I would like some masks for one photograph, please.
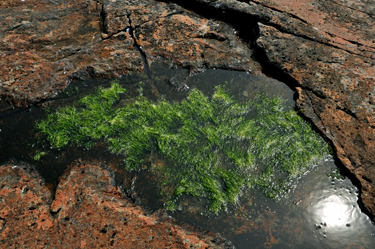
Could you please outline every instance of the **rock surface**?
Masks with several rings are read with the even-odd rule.
[[[88,75],[92,77],[118,77],[122,74],[137,70],[143,70],[143,65],[140,53],[135,50],[134,41],[125,34],[118,34],[110,39],[102,40],[100,22],[101,4],[95,1],[85,0],[75,1],[71,0],[41,1],[35,0],[14,2],[10,0],[3,0],[0,5],[0,60],[0,93],[5,100],[12,102],[19,108],[55,96],[68,85],[71,78],[83,78]]]
[[[119,188],[112,185],[113,179],[109,171],[103,169],[97,164],[76,162],[66,174],[61,177],[54,199],[41,179],[37,174],[32,172],[28,166],[12,165],[4,165],[0,167],[0,244],[2,248],[100,248],[194,248],[222,248],[225,241],[221,238],[195,231],[190,228],[177,225],[175,221],[164,214],[150,214],[141,208],[135,206],[129,200],[124,198]]]
[[[133,4],[132,1],[113,1],[104,6],[104,12],[108,20],[116,20],[119,11],[126,12],[132,29],[135,40],[144,54],[146,58],[147,63],[150,64],[159,58],[167,59],[180,66],[189,68],[191,73],[197,72],[207,68],[218,68],[242,70],[250,71],[255,74],[259,74],[259,64],[252,59],[252,52],[247,45],[242,42],[235,34],[236,33],[231,26],[221,21],[204,18],[175,4],[168,4],[150,0],[140,0]],[[106,27],[107,30],[114,32],[117,27],[113,22],[108,21]]]
[[[124,74],[143,70],[145,61],[148,65],[160,58],[165,59],[178,65],[189,68],[192,73],[215,67],[240,70],[249,70],[256,74],[260,74],[260,65],[252,59],[252,52],[247,45],[242,43],[229,25],[219,21],[209,20],[173,4],[162,3],[152,0],[128,1],[63,0],[47,1],[32,0],[16,3],[10,0],[4,0],[0,5],[0,44],[0,96],[19,107],[24,107],[55,96],[68,85],[71,79],[82,79],[88,76],[94,77],[117,78]]]
[[[279,32],[273,27],[261,25],[261,37],[256,41],[265,51],[269,60],[295,79],[299,85],[298,89],[299,97],[297,103],[299,108],[303,110],[304,115],[310,118],[324,135],[332,141],[336,153],[341,162],[353,173],[360,182],[362,192],[361,199],[370,213],[375,214],[375,135],[374,131],[375,125],[374,101],[375,93],[375,69],[368,63],[371,59],[321,44]]]

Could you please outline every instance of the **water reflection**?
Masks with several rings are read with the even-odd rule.
[[[333,160],[328,160],[318,167],[325,170],[318,170],[307,176],[303,185],[304,191],[308,190],[310,193],[302,202],[302,207],[306,209],[302,214],[306,222],[305,227],[309,229],[312,233],[312,240],[308,240],[314,248],[319,245],[328,248],[375,248],[375,237],[371,236],[375,232],[375,228],[367,216],[361,212],[358,202],[358,191],[347,178],[343,179],[332,178],[323,175],[334,167]]]
[[[354,211],[354,207],[349,203],[353,202],[347,198],[341,196],[333,195],[327,195],[323,192],[330,192],[328,191],[322,191],[322,196],[315,205],[313,205],[311,209],[314,212],[315,220],[322,220],[324,225],[331,229],[338,229],[346,225],[350,227],[350,222],[352,219],[352,213],[356,211]]]
[[[366,215],[362,213],[357,202],[358,191],[348,178],[339,179],[328,176],[333,170],[337,169],[334,160],[330,158],[315,168],[312,172],[301,178],[297,187],[287,200],[278,202],[265,198],[257,193],[252,191],[243,197],[241,201],[242,205],[228,213],[208,218],[203,216],[197,216],[193,209],[170,214],[182,221],[222,234],[233,242],[237,249],[244,248],[346,248],[354,249],[361,248],[375,248],[375,227]]]

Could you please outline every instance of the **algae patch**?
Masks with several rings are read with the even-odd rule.
[[[140,95],[134,102],[113,106],[120,100],[120,93],[127,91],[114,82],[110,89],[99,88],[96,93],[82,98],[77,106],[58,109],[55,113],[49,114],[46,119],[36,124],[37,129],[46,135],[52,147],[57,148],[69,145],[83,146],[89,148],[99,141],[105,141],[111,153],[124,154],[126,169],[131,170],[138,170],[146,158],[146,154],[152,152],[160,154],[169,161],[158,169],[162,174],[161,184],[162,192],[167,198],[166,207],[171,210],[176,209],[179,199],[185,194],[208,199],[208,211],[215,213],[226,208],[228,204],[236,204],[241,193],[248,188],[259,186],[269,196],[275,198],[289,190],[292,180],[307,171],[328,152],[328,146],[294,110],[284,110],[281,98],[270,98],[264,95],[259,95],[254,99],[245,103],[238,103],[226,92],[224,86],[217,86],[213,95],[209,98],[197,89],[191,90],[187,98],[180,102],[169,102],[163,99],[155,103],[148,100]]]
[[[47,155],[47,152],[40,151],[36,151],[34,156],[33,157],[32,156],[33,160],[38,161],[40,161],[43,156]]]

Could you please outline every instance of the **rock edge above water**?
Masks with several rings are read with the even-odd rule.
[[[224,243],[231,245],[228,241],[214,235],[197,231],[191,228],[177,225],[175,221],[163,212],[151,214],[141,208],[136,206],[124,197],[118,187],[113,186],[114,181],[110,171],[103,169],[103,165],[92,163],[76,161],[66,173],[61,177],[55,193],[55,197],[52,197],[50,192],[39,175],[28,166],[9,164],[0,166],[0,243],[2,248],[59,248],[63,247],[76,248],[97,248],[101,247],[130,248],[224,248]]]

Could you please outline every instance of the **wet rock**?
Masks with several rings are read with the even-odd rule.
[[[221,248],[221,246],[212,242],[216,240],[215,236],[197,232],[190,228],[181,226],[162,212],[158,214],[150,214],[141,208],[135,206],[128,200],[124,198],[119,188],[112,185],[113,181],[110,172],[101,168],[99,164],[93,164],[76,162],[72,165],[71,169],[62,176],[56,190],[54,199],[37,174],[30,173],[30,167],[15,165],[4,165],[0,167],[0,241],[1,247],[8,248],[66,247],[73,248],[96,248],[100,247],[131,248]],[[224,243],[224,239],[218,239],[218,243]]]

